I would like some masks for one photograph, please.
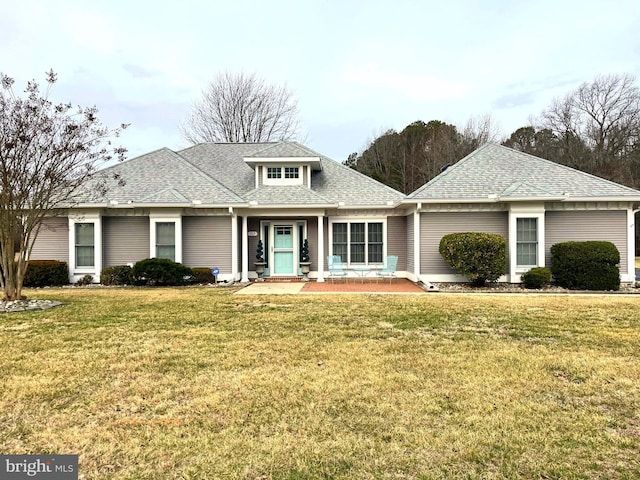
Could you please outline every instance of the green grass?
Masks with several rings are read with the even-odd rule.
[[[79,453],[80,473],[91,479],[244,479],[621,478],[640,478],[640,296],[432,295],[410,296],[358,295],[235,296],[232,289],[49,289],[27,294],[66,301],[66,306],[45,311],[0,316],[0,453]]]

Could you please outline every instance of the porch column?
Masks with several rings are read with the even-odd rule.
[[[233,282],[237,281],[239,277],[238,272],[238,227],[237,216],[233,211],[231,206],[229,209],[231,216],[230,215],[231,227],[231,271]]]
[[[324,250],[324,223],[323,225],[324,216],[319,214],[317,218],[318,226],[318,273],[317,282],[324,282],[324,259],[325,255]]]
[[[420,246],[420,234],[421,224],[420,220],[421,216],[420,213],[419,208],[415,208],[417,209],[413,212],[413,236],[414,264],[414,274],[416,278],[416,282],[420,280],[421,269]]]
[[[632,208],[628,208],[627,213],[628,232],[627,245],[627,275],[625,280],[622,274],[621,276],[622,281],[635,282],[635,213]]]
[[[241,231],[242,239],[242,275],[241,282],[249,282],[248,271],[248,265],[249,261],[248,254],[248,220],[246,215],[243,215],[242,220],[242,233]]]

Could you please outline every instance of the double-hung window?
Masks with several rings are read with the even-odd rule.
[[[168,259],[175,262],[175,222],[156,222],[156,257],[161,258]]]
[[[350,264],[360,264],[364,265],[375,264],[383,264],[384,243],[383,236],[383,222],[334,222],[332,225],[332,249],[333,255],[337,255],[341,257],[341,261]]]
[[[535,266],[539,263],[537,258],[538,246],[537,218],[517,218],[517,222],[516,226],[517,232],[517,266]]]
[[[94,223],[75,223],[75,267],[95,267],[95,250]]]

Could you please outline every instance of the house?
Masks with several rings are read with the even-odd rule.
[[[466,281],[448,268],[438,253],[439,241],[446,233],[468,231],[496,232],[508,238],[509,264],[503,281],[518,282],[522,273],[532,267],[548,265],[550,245],[567,240],[609,240],[616,244],[622,256],[621,281],[634,281],[634,202],[640,202],[640,192],[509,148],[487,143],[410,195],[404,195],[295,142],[238,144],[201,144],[176,152],[164,148],[130,160],[106,170],[108,174],[118,173],[127,184],[113,184],[105,196],[70,208],[67,216],[46,219],[30,258],[67,260],[71,282],[89,273],[98,281],[101,267],[129,264],[148,257],[168,258],[191,267],[218,267],[220,280],[247,282],[256,276],[253,265],[258,241],[263,240],[268,277],[283,278],[300,276],[299,260],[303,240],[308,239],[311,257],[311,277],[323,282],[327,272],[326,255],[340,255],[349,267],[382,268],[386,256],[398,255],[398,276],[425,282]]]

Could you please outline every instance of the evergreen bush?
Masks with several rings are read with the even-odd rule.
[[[501,235],[477,232],[447,234],[440,240],[439,251],[445,262],[453,269],[470,280],[477,286],[482,286],[487,281],[495,281],[506,272],[507,264],[507,248],[505,238]]]
[[[526,289],[540,289],[549,284],[551,280],[551,272],[548,268],[544,267],[536,267],[531,269],[522,275],[521,279]]]
[[[175,286],[184,285],[193,279],[193,273],[191,269],[179,263],[167,259],[157,258],[149,258],[138,262],[134,265],[131,271],[131,277],[135,285],[160,286]]]
[[[69,284],[69,272],[67,263],[55,260],[29,260],[23,284],[26,287],[62,286]]]
[[[584,241],[582,242],[566,242],[554,244],[551,248],[551,269],[555,282],[563,288],[585,290],[620,290],[620,274],[619,269],[620,255],[618,250],[613,243],[605,241]]]

